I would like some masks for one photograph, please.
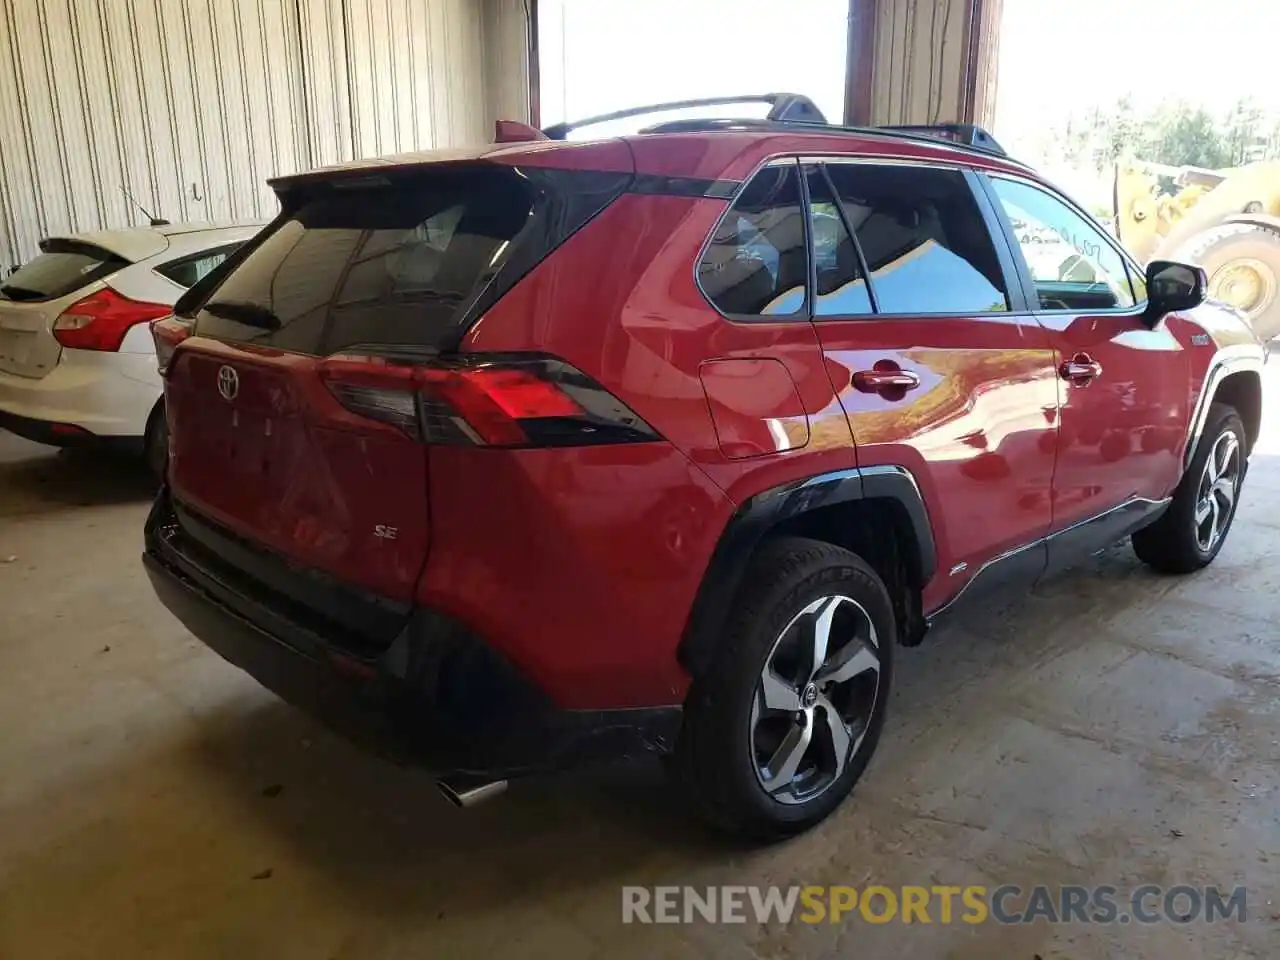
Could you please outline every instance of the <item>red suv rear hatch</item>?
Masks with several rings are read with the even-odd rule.
[[[237,571],[251,566],[257,581],[340,622],[368,602],[408,607],[428,550],[430,510],[427,475],[429,441],[450,442],[451,422],[423,400],[419,388],[427,375],[455,382],[457,360],[448,358],[469,326],[519,278],[627,186],[629,175],[559,171],[476,162],[422,165],[393,172],[297,181],[281,194],[285,212],[196,309],[193,335],[176,348],[166,370],[166,394],[172,435],[169,480],[180,522]],[[463,382],[459,403],[490,403]]]

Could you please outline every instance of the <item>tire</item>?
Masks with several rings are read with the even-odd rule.
[[[146,465],[158,483],[163,483],[167,473],[169,436],[164,401],[159,400],[149,416],[144,435],[143,451]]]
[[[891,599],[882,579],[857,555],[833,545],[801,538],[778,538],[760,547],[737,593],[709,669],[693,685],[686,701],[683,727],[670,767],[677,783],[703,818],[725,832],[758,841],[778,840],[802,832],[824,819],[844,800],[872,757],[883,725],[892,675],[896,627]],[[779,703],[774,685],[765,697],[763,671],[767,669],[792,692],[801,711],[774,710],[764,700]],[[775,778],[767,769],[781,756],[792,756],[785,746],[808,729],[808,744],[789,781],[785,759]],[[813,641],[825,616],[831,641],[824,670],[813,671]],[[839,730],[849,739],[842,765],[838,759]],[[773,790],[766,789],[766,774],[773,778]],[[836,679],[847,670],[849,679]]]
[[[1256,334],[1264,343],[1280,335],[1280,234],[1264,226],[1246,223],[1228,223],[1197,235],[1178,252],[1178,259],[1200,264],[1209,276],[1209,295],[1232,302],[1225,285],[1229,283],[1231,269],[1245,269],[1244,277],[1258,276],[1257,302],[1252,295],[1245,296],[1245,302],[1236,304],[1246,311]]]
[[[1243,423],[1235,409],[1224,404],[1214,403],[1211,407],[1199,444],[1166,512],[1153,524],[1134,533],[1131,540],[1138,557],[1157,571],[1173,574],[1187,574],[1203,568],[1214,560],[1226,539],[1238,505],[1240,491],[1247,468],[1245,454],[1247,441]],[[1211,454],[1221,457],[1227,447],[1234,446],[1234,473],[1231,478],[1232,491],[1229,504],[1225,503],[1225,487],[1219,492],[1206,493],[1206,471]],[[1217,512],[1217,533],[1206,547],[1206,530],[1209,520],[1197,520],[1197,511],[1203,509],[1207,495],[1214,497],[1215,503],[1208,508]]]

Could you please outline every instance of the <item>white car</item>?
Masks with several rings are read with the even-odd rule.
[[[56,236],[41,241],[42,253],[0,281],[0,427],[38,442],[60,446],[98,444],[119,446],[144,453],[154,470],[163,466],[167,441],[162,405],[162,386],[149,322],[168,315],[181,295],[260,229],[260,224],[226,226],[192,223]]]

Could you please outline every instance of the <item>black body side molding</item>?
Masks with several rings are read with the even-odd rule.
[[[726,179],[712,179],[668,176],[641,173],[634,176],[628,189],[629,193],[678,196],[701,198],[731,199],[742,185],[741,181]]]
[[[754,496],[743,502],[727,525],[712,556],[686,626],[678,654],[681,663],[695,678],[709,667],[723,620],[758,544],[774,527],[810,511],[850,501],[878,499],[894,501],[904,509],[914,532],[918,550],[912,570],[921,587],[936,571],[936,550],[924,500],[911,472],[899,466],[875,466],[823,474],[775,487]]]

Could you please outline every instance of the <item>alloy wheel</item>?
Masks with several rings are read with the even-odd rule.
[[[1205,554],[1211,552],[1221,540],[1232,515],[1238,494],[1241,476],[1241,460],[1239,444],[1235,433],[1229,430],[1222,433],[1215,442],[1206,461],[1199,487],[1194,515],[1197,545]]]
[[[879,643],[874,625],[867,611],[850,597],[838,595],[821,597],[804,607],[782,630],[765,660],[754,694],[750,722],[750,741],[757,778],[763,790],[780,803],[797,804],[814,800],[838,780],[864,740],[881,691]]]

